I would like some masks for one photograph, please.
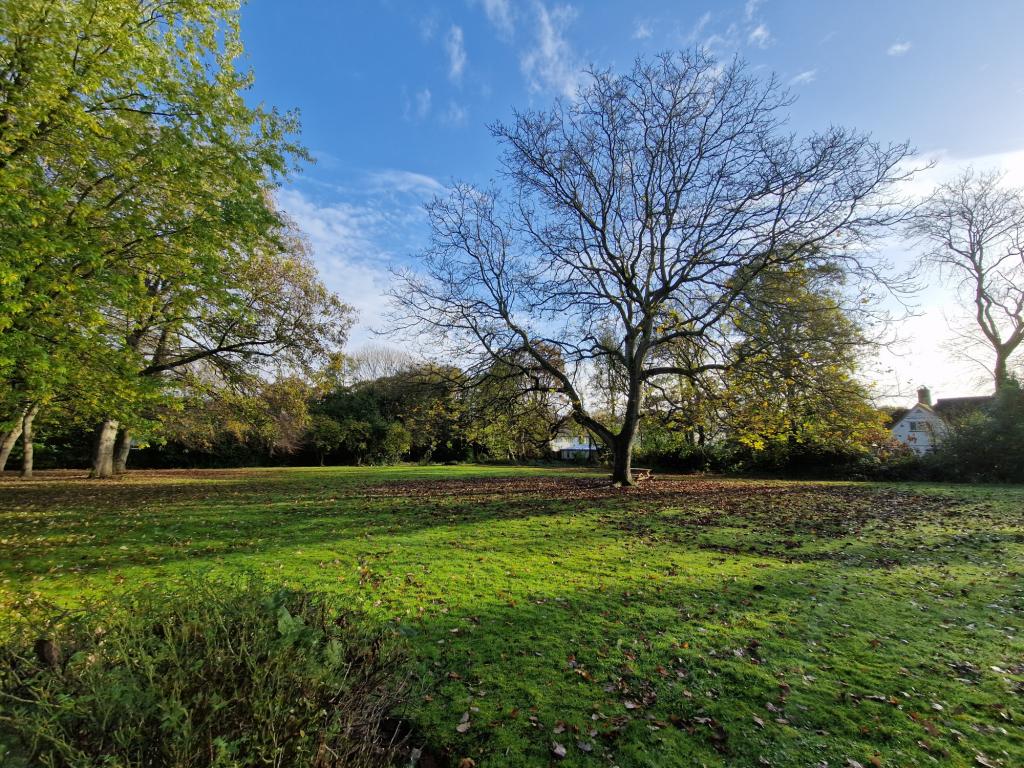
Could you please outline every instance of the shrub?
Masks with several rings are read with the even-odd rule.
[[[905,460],[912,453],[893,439],[878,437],[875,441],[859,445],[825,447],[820,445],[796,443],[784,446],[776,445],[764,450],[753,450],[746,446],[736,445],[732,454],[734,459],[732,470],[758,474],[766,474],[797,478],[863,480],[879,477],[885,468]]]
[[[666,471],[692,473],[697,472],[729,472],[735,469],[735,452],[732,446],[724,443],[715,443],[702,446],[693,446],[686,444],[655,449],[649,449],[643,446],[638,451],[633,464],[650,466]]]
[[[0,726],[33,764],[61,767],[124,766],[170,767],[313,766],[321,768],[389,765],[398,746],[384,722],[399,703],[403,688],[397,668],[398,652],[388,639],[365,629],[353,614],[337,612],[321,594],[272,587],[254,575],[228,581],[193,577],[166,586],[146,588],[100,600],[73,612],[25,601],[8,610],[0,630]]]
[[[1024,390],[1017,381],[1011,380],[1002,386],[989,407],[958,425],[940,445],[937,451],[923,458],[921,464],[928,476],[935,479],[974,482],[1024,482]]]

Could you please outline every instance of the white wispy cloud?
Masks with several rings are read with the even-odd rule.
[[[725,9],[705,12],[697,21],[687,35],[677,35],[681,42],[687,46],[696,44],[723,60],[740,54],[745,45],[764,49],[774,44],[776,40],[767,21],[760,15],[763,0],[748,0],[740,10],[735,9],[729,10]]]
[[[481,5],[488,20],[502,35],[508,37],[513,34],[515,26],[515,18],[512,7],[509,0],[478,0]]]
[[[634,26],[634,30],[632,34],[632,38],[638,40],[642,40],[650,38],[652,35],[652,30],[648,22],[644,21],[637,21]]]
[[[737,36],[737,30],[735,24],[730,24],[728,28],[722,32],[716,32],[709,35],[702,45],[703,48],[709,51],[717,53],[719,49],[734,50],[740,45],[741,40]],[[724,60],[725,56],[719,52],[719,56]]]
[[[447,109],[443,117],[444,122],[453,125],[464,125],[468,117],[468,108],[465,106],[454,101],[450,101]]]
[[[565,38],[564,31],[578,15],[576,9],[569,5],[556,6],[550,9],[539,1],[534,7],[535,13],[534,45],[521,57],[521,69],[532,91],[551,91],[571,98],[575,97],[581,78],[581,71],[570,43]]]
[[[429,88],[425,88],[416,94],[416,110],[417,116],[421,119],[426,117],[430,110],[432,98],[431,92]]]
[[[767,47],[772,41],[772,36],[768,27],[765,23],[758,23],[748,34],[747,39],[749,44],[762,48]]]
[[[367,328],[381,321],[387,306],[386,292],[390,276],[387,270],[392,256],[382,251],[375,234],[386,223],[386,216],[374,208],[339,202],[324,205],[316,203],[297,189],[284,189],[277,192],[278,204],[296,223],[309,242],[313,259],[326,286],[357,309],[360,329],[365,334]]]
[[[1007,185],[1024,187],[1024,145],[1019,149],[980,155],[970,155],[958,154],[945,149],[936,149],[925,152],[909,160],[906,165],[910,168],[930,167],[916,173],[914,177],[903,185],[903,192],[914,198],[920,198],[930,193],[936,186],[950,181],[969,168],[974,168],[980,171],[997,171],[1004,174],[1004,181]]]
[[[909,41],[898,41],[889,46],[886,53],[890,56],[898,57],[903,55],[910,51],[912,47],[912,43]]]
[[[449,78],[454,82],[460,82],[466,65],[467,57],[464,45],[464,34],[462,28],[457,25],[451,25],[445,40],[445,48],[448,56],[449,66]]]
[[[407,92],[403,89],[403,119],[411,121],[422,121],[430,114],[432,103],[432,94],[429,88],[423,88],[410,97]]]
[[[429,41],[433,39],[437,31],[438,25],[438,19],[436,11],[422,17],[419,21],[419,31],[421,38],[425,41]]]
[[[438,180],[426,174],[402,169],[383,169],[363,174],[348,188],[303,177],[300,182],[313,184],[318,191],[315,195],[294,186],[276,191],[277,202],[305,235],[310,245],[311,255],[325,284],[344,301],[354,306],[359,313],[358,324],[352,335],[352,343],[357,344],[372,339],[371,329],[383,329],[390,300],[387,294],[392,282],[391,268],[400,265],[408,255],[424,247],[429,238],[424,202],[446,188]]]
[[[435,194],[443,190],[445,186],[432,176],[412,171],[391,169],[386,169],[367,173],[368,188],[371,193],[389,192],[408,193],[427,196]]]
[[[815,81],[817,71],[816,69],[812,69],[801,72],[789,80],[789,85],[797,85],[808,84]]]

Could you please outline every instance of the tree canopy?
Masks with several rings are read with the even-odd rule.
[[[738,341],[736,347],[737,363],[727,372],[721,397],[723,414],[730,436],[741,444],[783,459],[793,450],[817,453],[854,454],[886,440],[885,417],[871,405],[869,394],[858,374],[862,357],[871,346],[862,329],[844,312],[836,280],[842,273],[826,264],[811,270],[799,263],[762,270],[733,310]]]
[[[252,73],[235,65],[241,53],[237,0],[160,0],[6,0],[0,3],[0,360],[0,378],[10,383],[2,402],[5,437],[24,428],[24,416],[52,402],[74,398],[76,411],[99,424],[94,472],[101,477],[115,471],[114,443],[119,423],[141,422],[169,383],[169,373],[190,365],[218,375],[262,357],[281,365],[325,356],[336,350],[351,323],[351,311],[325,290],[288,223],[273,206],[273,188],[305,153],[295,141],[296,117],[245,102]],[[126,454],[132,439],[127,431],[120,439]]]

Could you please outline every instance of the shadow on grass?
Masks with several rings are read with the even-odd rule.
[[[729,592],[683,579],[656,584],[634,579],[613,590],[549,589],[512,603],[483,602],[403,625],[419,659],[416,673],[432,691],[413,715],[449,755],[470,757],[486,765],[539,765],[550,759],[552,741],[567,746],[569,765],[785,765],[844,764],[849,757],[867,765],[872,755],[885,755],[885,764],[912,765],[922,758],[921,740],[929,742],[932,756],[967,765],[976,753],[1024,748],[1019,732],[1010,743],[998,724],[998,709],[1007,693],[993,676],[965,684],[954,666],[968,659],[936,650],[936,642],[951,614],[922,616],[903,601],[880,592],[821,605],[824,592],[841,592],[841,584],[823,584],[819,574],[783,568],[749,575],[725,572],[721,581]],[[971,639],[978,666],[1001,657],[999,632],[992,629]],[[964,623],[980,614],[976,606],[962,611]],[[468,711],[470,726],[463,734],[456,727]],[[943,701],[946,714],[938,715],[932,704]],[[954,733],[972,733],[967,741]]]

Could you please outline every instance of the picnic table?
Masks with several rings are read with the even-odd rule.
[[[653,479],[653,472],[651,468],[632,467],[631,472],[635,481],[640,482]]]

